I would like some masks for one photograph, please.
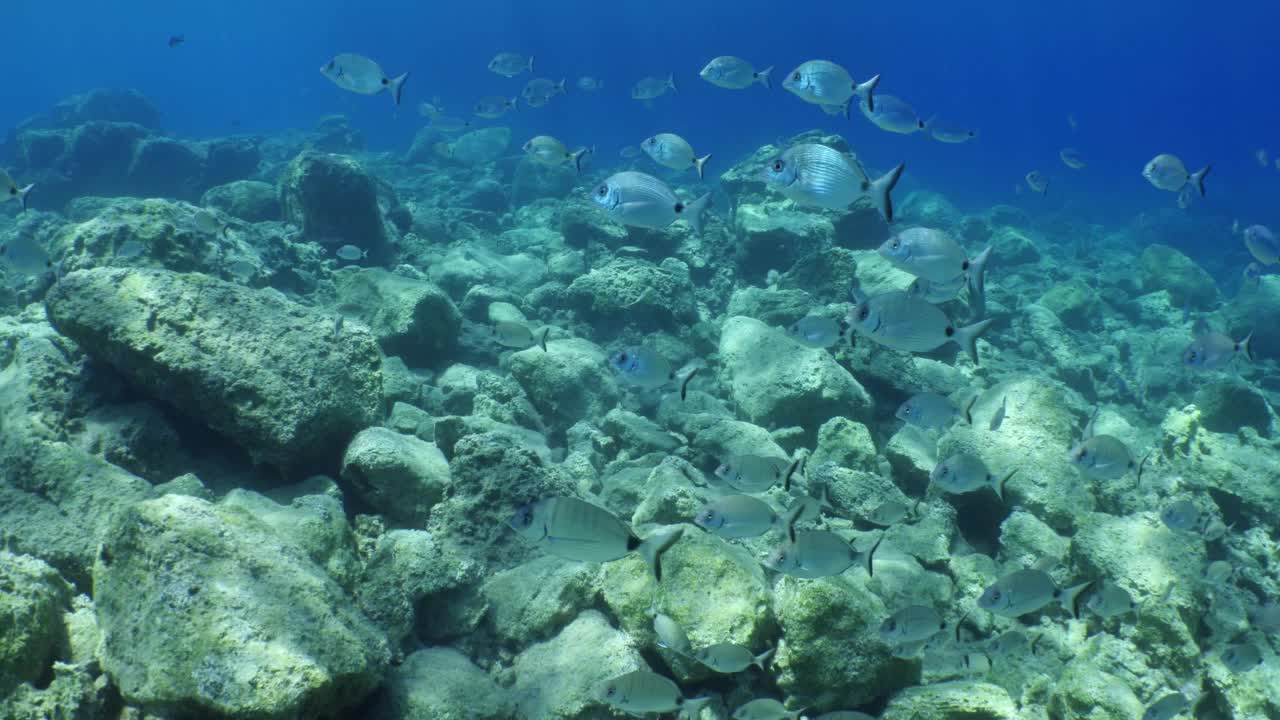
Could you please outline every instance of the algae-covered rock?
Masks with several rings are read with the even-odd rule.
[[[754,318],[768,325],[786,327],[809,314],[813,310],[814,302],[813,296],[803,289],[781,289],[750,286],[736,289],[730,297],[726,315],[731,316],[745,316]]]
[[[66,631],[62,622],[62,614],[70,600],[70,588],[52,567],[37,559],[0,550],[0,697],[7,694],[22,682],[37,683],[50,671],[55,654],[65,641]]]
[[[332,319],[267,292],[253,291],[199,274],[180,274],[156,270],[97,269],[70,273],[57,284],[47,299],[48,316],[56,329],[75,340],[90,356],[113,367],[145,393],[235,440],[261,460],[287,464],[331,453],[358,429],[371,425],[381,408],[380,354],[370,335],[353,329],[335,337]]]
[[[506,720],[512,717],[513,709],[506,690],[502,689],[482,670],[474,665],[465,655],[451,648],[436,647],[420,650],[408,656],[402,664],[390,672],[377,711],[373,717],[384,720]]]
[[[1100,669],[1092,657],[1078,657],[1067,664],[1054,688],[1048,709],[1065,720],[1127,720],[1143,716],[1145,706],[1123,680]]]
[[[1252,384],[1238,378],[1227,378],[1207,382],[1200,385],[1195,394],[1195,403],[1200,411],[1200,421],[1207,430],[1217,433],[1235,433],[1247,426],[1264,436],[1270,436],[1274,416],[1269,404],[1263,394]]]
[[[829,461],[843,467],[877,473],[881,468],[881,461],[878,456],[875,444],[866,426],[845,417],[834,417],[820,427],[814,452],[805,461],[816,468]]]
[[[602,568],[595,564],[570,561],[547,554],[507,570],[494,573],[484,584],[482,592],[489,606],[488,623],[497,637],[511,647],[522,648],[533,642],[544,640],[560,630],[581,612],[594,604],[599,591],[595,581]]]
[[[426,525],[432,507],[443,497],[449,483],[449,465],[442,452],[434,444],[381,427],[372,427],[358,433],[347,447],[342,462],[342,477],[354,486],[361,499],[393,520],[413,525]]]
[[[1094,329],[1101,326],[1101,303],[1096,293],[1091,286],[1077,279],[1073,279],[1053,286],[1038,300],[1039,304],[1054,312],[1065,325],[1075,330],[1085,330]]]
[[[538,346],[510,354],[503,362],[535,407],[553,427],[566,429],[585,417],[599,417],[615,404],[619,396],[617,385],[608,368],[604,350],[588,341],[578,338],[549,341],[545,352]]]
[[[881,715],[882,720],[1012,720],[1019,717],[1018,706],[1005,690],[998,685],[970,680],[960,680],[910,688],[895,696]]]
[[[430,533],[420,530],[405,529],[390,531],[378,536],[373,545],[355,589],[358,604],[364,615],[384,629],[392,643],[401,642],[412,635],[417,626],[433,636],[448,635],[447,628],[439,627],[445,614],[434,611],[436,605],[448,605],[451,593],[475,583],[478,579],[482,568],[479,564],[455,551]]]
[[[53,718],[66,718],[92,720],[123,717],[128,711],[121,711],[119,693],[112,685],[108,676],[103,674],[91,663],[70,664],[54,662],[51,681],[38,687],[30,684],[21,685],[11,693],[0,695],[0,716],[9,720],[49,720]]]
[[[450,299],[439,287],[428,281],[404,277],[378,268],[349,268],[335,275],[338,309],[341,314],[358,320],[370,328],[387,355],[398,355],[414,366],[436,366],[442,364],[457,346],[461,323],[460,313]]]
[[[817,213],[781,209],[775,202],[759,205],[744,203],[737,206],[734,221],[739,231],[740,244],[736,248],[739,268],[749,279],[762,278],[768,270],[781,270],[788,267],[798,259],[822,249],[831,243],[835,230],[830,220]]]
[[[357,161],[345,156],[305,151],[294,158],[285,169],[280,181],[280,203],[285,220],[301,227],[305,238],[332,250],[350,242],[370,251],[371,255],[379,255],[387,239],[378,203],[375,181]]]
[[[246,717],[285,718],[332,710],[356,703],[378,686],[389,656],[384,636],[358,612],[342,589],[301,550],[248,512],[188,497],[172,495],[138,504],[120,515],[102,546],[94,570],[95,604],[103,635],[100,662],[127,701],[163,713],[213,713]]]
[[[1167,290],[1178,305],[1189,303],[1193,307],[1211,307],[1219,299],[1219,292],[1211,275],[1184,254],[1167,245],[1153,244],[1144,249],[1138,259],[1138,279],[1144,292],[1154,292],[1158,290]]]
[[[637,669],[649,669],[625,634],[610,626],[605,616],[595,610],[586,610],[552,639],[529,647],[516,657],[513,664],[515,683],[512,693],[517,706],[517,717],[551,720],[590,720],[599,716],[606,706],[595,695],[596,689],[603,681]]]
[[[146,196],[157,195],[193,200],[198,198],[203,188],[203,181],[205,157],[198,147],[178,139],[157,136],[142,140],[135,146],[133,156],[127,172],[127,183],[137,194]]]
[[[680,323],[687,323],[696,317],[692,287],[688,267],[679,260],[668,258],[658,265],[642,260],[616,259],[575,279],[569,288],[570,295],[582,308],[581,312],[596,323],[607,327],[633,324],[643,329],[671,328]]]
[[[201,198],[202,205],[219,209],[231,216],[250,222],[262,222],[280,220],[282,216],[279,195],[274,186],[265,182],[249,180],[237,180],[208,189]]]

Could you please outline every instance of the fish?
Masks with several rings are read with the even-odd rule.
[[[581,173],[581,165],[583,157],[591,152],[590,148],[580,148],[575,151],[571,151],[560,141],[550,136],[540,135],[527,141],[522,147],[523,151],[532,159],[542,164],[554,166],[571,163],[577,172]]]
[[[1067,115],[1067,121],[1070,128],[1074,133],[1078,128],[1078,123],[1075,115],[1072,113]]]
[[[460,132],[472,126],[469,121],[457,117],[441,115],[433,118],[430,123],[430,127],[443,133],[450,134]]]
[[[527,71],[531,74],[534,72],[534,56],[530,55],[527,58],[520,54],[512,52],[500,52],[491,59],[487,66],[490,71],[509,78],[517,76]]]
[[[753,493],[763,492],[779,482],[783,483],[785,489],[789,489],[789,482],[800,462],[799,458],[793,461],[783,457],[746,454],[739,454],[726,459],[714,471],[715,475],[739,491]]]
[[[940,304],[957,298],[961,290],[967,285],[968,277],[962,273],[951,280],[939,283],[918,277],[914,279],[905,291],[910,296],[922,299],[932,304]]]
[[[658,388],[674,380],[676,374],[667,360],[657,352],[645,347],[634,346],[625,348],[611,355],[608,360],[609,364],[617,373],[619,378],[630,385],[644,389]]]
[[[925,642],[947,628],[941,615],[932,607],[921,605],[913,605],[897,610],[879,625],[878,633],[881,640],[890,645],[899,646]]]
[[[557,83],[545,78],[536,78],[529,81],[522,90],[522,96],[530,107],[544,107],[553,96],[566,93],[566,82],[563,78]]]
[[[1210,515],[1204,522],[1200,532],[1201,537],[1208,542],[1213,542],[1219,540],[1227,534],[1233,526],[1229,526],[1219,517],[1215,515]]]
[[[712,534],[726,538],[742,538],[757,537],[775,528],[784,530],[793,524],[795,515],[805,510],[804,503],[797,501],[785,514],[779,514],[767,503],[749,495],[733,494],[717,498],[703,505],[694,516],[694,523]]]
[[[349,244],[345,244],[335,250],[335,255],[340,259],[350,262],[359,261],[368,257],[368,250],[363,250],[356,246]]]
[[[338,315],[335,320],[333,328],[333,337],[337,338],[341,336],[345,322],[345,316],[341,315]]]
[[[438,102],[429,102],[423,101],[418,106],[419,115],[429,120],[433,120],[443,115],[443,109]]]
[[[257,275],[258,269],[256,265],[248,260],[243,258],[232,261],[227,267],[228,273],[241,282],[247,282]]]
[[[886,500],[866,515],[866,519],[873,524],[885,527],[889,527],[896,524],[908,516],[911,511],[906,504],[898,500]]]
[[[1188,172],[1181,160],[1172,154],[1160,154],[1155,157],[1144,166],[1142,174],[1153,186],[1159,189],[1172,192],[1178,192],[1188,185],[1194,187],[1203,198],[1205,194],[1205,188],[1204,181],[1211,171],[1211,165],[1207,165],[1194,174]]]
[[[603,88],[603,82],[597,78],[590,76],[580,76],[576,82],[576,86],[581,90],[585,92],[593,92]]]
[[[1072,169],[1082,169],[1087,166],[1078,150],[1069,147],[1061,149],[1059,155],[1064,165]]]
[[[981,459],[969,453],[958,453],[935,465],[930,474],[930,482],[949,494],[963,494],[976,491],[990,486],[1002,501],[1005,484],[1018,470],[1012,470],[1002,478],[990,473]]]
[[[655,229],[664,229],[682,217],[687,221],[696,234],[701,234],[703,226],[703,216],[712,203],[712,196],[710,192],[689,203],[682,202],[667,185],[653,176],[635,171],[624,171],[611,176],[592,190],[592,200],[618,221],[625,225]]]
[[[1163,696],[1151,704],[1144,712],[1141,720],[1169,720],[1178,715],[1192,703],[1181,692],[1173,692]]]
[[[1105,479],[1117,479],[1124,476],[1131,469],[1137,469],[1139,483],[1143,467],[1150,453],[1139,462],[1135,461],[1127,446],[1119,439],[1109,435],[1093,435],[1076,444],[1069,452],[1068,460],[1087,476]]]
[[[732,643],[719,643],[695,650],[692,657],[707,667],[721,674],[729,674],[741,672],[754,665],[762,670],[767,670],[766,664],[773,654],[775,649],[770,649],[758,655],[753,654],[748,648]]]
[[[876,99],[874,109],[870,108],[866,102],[859,102],[859,106],[864,116],[880,129],[897,134],[911,134],[925,130],[926,126],[910,104],[895,96],[881,93]]]
[[[1254,224],[1244,229],[1243,234],[1243,240],[1246,247],[1256,260],[1265,265],[1271,265],[1280,263],[1280,242],[1266,226]]]
[[[970,399],[964,408],[959,407],[946,397],[936,393],[924,392],[912,396],[902,403],[895,412],[895,417],[911,425],[928,429],[937,429],[945,427],[958,418],[963,420],[967,424],[972,424],[970,412],[977,399],[977,395]]]
[[[874,181],[870,180],[861,164],[829,146],[813,143],[804,143],[793,146],[771,160],[765,171],[766,184],[798,204],[815,206],[835,210],[845,210],[857,199],[869,195],[887,223],[892,223],[894,216],[891,195],[906,165],[901,164]]]
[[[47,252],[31,233],[20,233],[12,240],[0,246],[0,262],[4,262],[17,273],[31,277],[39,276],[51,267],[51,259]]]
[[[1184,366],[1197,370],[1215,370],[1226,365],[1237,356],[1242,354],[1250,363],[1255,361],[1251,346],[1252,332],[1239,341],[1234,341],[1230,336],[1216,332],[1204,332],[1194,339],[1184,352],[1182,358]]]
[[[492,337],[500,346],[523,349],[539,344],[544,352],[546,352],[546,338],[551,328],[543,328],[540,339],[536,339],[532,330],[525,325],[517,322],[504,321],[493,324]]]
[[[786,332],[787,336],[807,347],[817,349],[828,348],[838,343],[847,336],[848,328],[838,320],[824,316],[806,316],[787,327]]]
[[[619,710],[633,714],[673,712],[684,709],[688,717],[698,717],[701,710],[710,701],[710,697],[694,698],[685,698],[677,685],[670,679],[644,669],[632,671],[605,681],[596,688],[595,695],[599,700]]]
[[[1230,671],[1237,674],[1247,672],[1258,666],[1262,661],[1261,653],[1256,645],[1249,643],[1230,644],[1224,648],[1219,657],[1224,666]]]
[[[510,110],[514,111],[518,109],[517,98],[507,98],[500,96],[486,96],[477,101],[473,108],[473,114],[479,117],[487,119],[495,119],[500,117]]]
[[[1110,582],[1103,582],[1086,594],[1083,605],[1100,618],[1106,619],[1137,611],[1138,605],[1133,599],[1129,592],[1120,586]]]
[[[770,74],[774,68],[770,66],[760,71],[755,71],[751,63],[741,58],[727,55],[717,57],[708,62],[699,73],[700,77],[714,85],[727,89],[745,89],[757,83],[762,84],[767,90],[771,88]]]
[[[1005,418],[1007,407],[1007,395],[1002,398],[1001,405],[997,411],[992,417],[989,423],[989,430],[993,432],[999,430]]]
[[[817,105],[842,107],[844,116],[848,118],[848,105],[855,96],[863,98],[869,111],[875,111],[874,92],[880,81],[880,74],[860,83],[856,83],[848,71],[836,63],[825,60],[811,60],[802,63],[791,72],[783,82],[783,87],[806,102]]]
[[[594,562],[606,562],[619,559],[634,552],[640,554],[650,568],[656,580],[661,581],[661,555],[681,537],[682,529],[678,527],[657,532],[642,540],[621,520],[607,510],[574,497],[552,496],[522,505],[507,521],[508,525],[528,540],[536,542],[552,555],[571,560]]]
[[[1033,568],[1016,571],[1001,578],[984,590],[977,603],[979,607],[999,616],[1014,619],[1058,602],[1074,616],[1078,616],[1077,602],[1081,594],[1092,585],[1092,580],[1066,589],[1058,589],[1045,571]]]
[[[987,647],[990,653],[998,657],[1005,657],[1025,654],[1029,651],[1033,651],[1033,645],[1025,633],[1019,630],[1011,630],[991,639]]]
[[[1222,586],[1235,574],[1236,570],[1234,566],[1229,562],[1224,560],[1216,560],[1207,564],[1203,572],[1202,581],[1211,586]]]
[[[775,571],[803,579],[814,579],[838,575],[855,565],[864,566],[869,576],[873,574],[873,563],[874,555],[884,537],[879,538],[867,553],[862,553],[858,551],[839,535],[826,530],[808,531],[793,531],[788,532],[790,540],[774,548],[766,557],[762,564]]]
[[[800,717],[803,712],[804,708],[798,710],[790,711],[780,702],[774,699],[754,699],[736,708],[731,716],[732,720],[795,720]]]
[[[619,150],[619,156],[624,159],[633,159],[639,157],[642,152],[638,146],[625,146]]]
[[[400,105],[404,86],[409,76],[408,72],[395,77],[389,77],[375,61],[361,55],[352,53],[343,53],[335,56],[320,68],[320,72],[337,86],[348,91],[364,95],[374,95],[387,90],[396,105]]]
[[[678,92],[673,75],[669,74],[665,79],[652,76],[648,76],[641,79],[634,84],[631,91],[631,97],[636,100],[647,101],[655,99],[663,95],[669,90],[673,92]]]
[[[185,43],[185,35],[172,35],[168,37],[167,44],[169,48],[176,48]]]
[[[943,283],[952,281],[971,272],[978,278],[975,283],[981,285],[986,263],[990,257],[990,246],[972,260],[950,234],[940,230],[922,227],[914,227],[899,232],[886,239],[877,249],[878,254],[895,267],[911,274],[934,282]]]
[[[196,229],[200,232],[207,235],[214,235],[226,230],[229,226],[220,222],[216,216],[211,211],[204,209],[197,209],[193,216],[193,223]]]
[[[1160,513],[1161,522],[1169,529],[1178,532],[1199,532],[1204,522],[1204,516],[1198,506],[1192,501],[1184,499],[1175,501],[1165,506]]]
[[[933,117],[924,122],[924,128],[929,137],[940,142],[951,144],[960,144],[972,141],[980,135],[976,129],[960,125],[954,122]]]
[[[661,133],[645,139],[641,144],[641,149],[658,164],[671,169],[680,170],[691,168],[695,169],[700,179],[704,178],[704,168],[706,163],[712,157],[710,153],[699,159],[690,144],[678,135],[670,133]]]
[[[681,655],[691,656],[692,650],[691,644],[684,630],[673,618],[661,613],[655,613],[653,627],[658,639],[659,646]]]
[[[1260,167],[1267,168],[1269,164],[1268,153],[1265,149],[1261,148],[1255,150],[1254,156]]]
[[[1049,184],[1049,179],[1036,169],[1026,173],[1025,180],[1031,190],[1042,195],[1047,195],[1047,191]]]
[[[20,187],[4,169],[0,168],[0,193],[3,193],[3,197],[0,197],[0,202],[4,202],[10,200],[16,200],[19,204],[20,209],[23,211],[27,210],[29,196],[34,187],[34,184],[29,184],[24,187]]]
[[[974,363],[978,364],[976,341],[990,326],[993,320],[988,319],[960,328],[955,327],[943,312],[930,303],[900,291],[893,291],[866,298],[857,304],[846,319],[856,332],[886,347],[913,352],[928,352],[951,342],[960,346]]]
[[[115,255],[117,258],[128,259],[136,257],[144,253],[147,248],[140,242],[136,240],[128,240],[116,248]]]

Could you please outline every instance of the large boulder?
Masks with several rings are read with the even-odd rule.
[[[1168,245],[1153,244],[1143,250],[1138,261],[1138,279],[1144,292],[1149,293],[1161,290],[1168,291],[1177,305],[1189,304],[1192,308],[1211,308],[1219,298],[1219,292],[1211,275],[1187,256]]]
[[[583,418],[601,416],[614,406],[619,396],[617,385],[607,366],[607,356],[602,349],[586,340],[575,338],[548,341],[545,353],[539,346],[513,353],[504,359],[504,364],[543,417],[556,428],[566,429]]]
[[[676,327],[696,320],[695,302],[688,266],[679,260],[668,258],[658,265],[642,260],[616,259],[575,279],[568,290],[575,303],[581,307],[581,314],[595,324],[612,330],[629,323],[645,330]]]
[[[100,268],[68,274],[52,289],[47,300],[48,317],[57,330],[77,341],[90,356],[111,366],[147,394],[236,441],[261,460],[286,465],[332,455],[354,432],[373,423],[381,408],[381,356],[370,334],[354,327],[335,335],[332,318],[292,303],[276,293],[251,290],[199,274],[178,274],[167,271]]]
[[[461,315],[447,294],[432,282],[402,276],[377,268],[353,268],[345,268],[334,276],[339,313],[347,317],[359,320],[369,328],[386,354],[401,357],[413,367],[440,366],[457,347],[461,323]]]
[[[519,717],[547,720],[588,720],[599,717],[604,707],[602,701],[594,695],[597,686],[606,680],[637,669],[648,669],[644,660],[625,634],[612,627],[604,616],[596,610],[587,610],[552,639],[529,647],[516,657],[513,664],[516,699],[522,712]]]
[[[393,520],[414,525],[425,525],[432,507],[442,499],[449,483],[449,465],[443,454],[434,444],[381,427],[371,427],[357,434],[345,451],[342,467],[342,477],[353,485],[362,500]]]
[[[146,196],[164,196],[190,200],[198,198],[202,191],[205,158],[197,146],[177,139],[166,137],[152,137],[137,143],[127,174],[127,181],[132,192]]]
[[[251,513],[185,496],[172,495],[138,504],[120,516],[100,549],[94,571],[94,602],[102,634],[100,662],[128,702],[162,715],[215,715],[263,718],[288,718],[312,715],[355,704],[377,687],[390,656],[384,636],[354,606],[342,589],[301,550]]]
[[[216,186],[206,191],[201,199],[201,205],[219,209],[231,216],[250,222],[276,221],[281,219],[281,209],[279,196],[274,186],[265,182],[250,180],[237,180],[226,184]]]
[[[762,205],[742,204],[737,207],[734,220],[741,238],[736,248],[736,259],[741,273],[748,279],[762,279],[769,270],[782,271],[804,256],[815,253],[830,245],[835,232],[832,222],[823,215],[784,208],[778,202],[768,202]]]
[[[56,652],[65,641],[65,630],[62,623],[62,613],[70,598],[69,586],[52,567],[37,559],[0,550],[0,623],[0,696],[6,695],[22,682],[36,683],[50,670]]]
[[[512,717],[513,708],[505,690],[501,688],[482,670],[474,665],[466,656],[451,648],[435,647],[416,651],[390,674],[378,712],[373,716],[381,720],[505,720]]]
[[[301,227],[304,237],[329,249],[335,249],[346,244],[354,244],[379,256],[388,240],[378,202],[376,184],[372,176],[354,159],[345,156],[306,151],[296,156],[284,169],[280,183],[280,202],[285,220]]]

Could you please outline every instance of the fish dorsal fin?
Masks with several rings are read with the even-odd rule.
[[[1095,433],[1095,424],[1099,414],[1100,414],[1100,407],[1094,409],[1094,411],[1084,429],[1082,436],[1082,440],[1087,440],[1093,437]]]

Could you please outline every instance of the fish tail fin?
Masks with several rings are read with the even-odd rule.
[[[701,368],[695,367],[686,375],[681,384],[680,395],[682,402],[687,400],[688,385],[695,375],[697,375]]]
[[[962,411],[962,416],[967,425],[973,425],[971,414],[971,411],[977,400],[980,395],[975,394],[965,405]]]
[[[1078,585],[1059,591],[1058,595],[1058,599],[1062,606],[1070,612],[1073,618],[1079,618],[1080,600],[1086,590],[1093,586],[1095,581],[1090,580]]]
[[[669,73],[665,84],[669,88],[674,92],[679,92],[674,80],[674,76],[673,73]]]
[[[937,116],[933,115],[927,120],[922,120],[918,121],[918,127],[924,134],[926,138],[933,139],[932,133],[930,131],[934,122],[935,122]]]
[[[789,493],[791,486],[791,481],[797,470],[800,466],[803,458],[803,456],[796,458],[790,465],[785,473],[783,483],[784,491]]]
[[[797,498],[779,519],[790,541],[794,542],[795,536],[794,527],[809,506],[809,501],[803,498]]]
[[[518,112],[519,103],[518,102],[518,96],[513,96],[508,102],[508,107],[513,111]]]
[[[961,328],[956,328],[952,339],[963,349],[975,365],[979,365],[976,342],[989,327],[993,323],[993,319],[986,319]]]
[[[527,70],[528,68],[529,73],[534,74],[534,56],[530,55],[528,59]]]
[[[25,211],[28,207],[28,197],[35,186],[34,182],[22,188],[18,188],[18,198],[21,210]]]
[[[1242,340],[1236,344],[1235,348],[1237,352],[1243,352],[1246,358],[1251,362],[1255,361],[1251,343],[1252,339],[1253,331],[1249,331],[1251,332]],[[24,200],[24,208],[25,206],[25,198]]]
[[[776,650],[776,646],[767,650],[754,657],[752,663],[763,671],[767,670],[767,666],[769,662]]]
[[[694,166],[700,179],[704,179],[704,165],[710,160],[712,156],[710,153],[700,158],[694,158]]]
[[[887,223],[893,223],[894,214],[891,194],[899,180],[905,168],[905,163],[902,163],[871,183],[869,190],[877,207]]]
[[[1206,193],[1204,182],[1207,177],[1210,174],[1212,167],[1211,163],[1197,172],[1191,175],[1189,179],[1195,186],[1199,192],[1200,196],[1204,197]]]
[[[583,156],[589,153],[589,148],[585,147],[570,153],[570,157],[577,173],[581,174],[581,160]]]
[[[541,334],[540,341],[540,346],[544,353],[547,352],[547,341],[550,329],[550,327],[546,327]]]
[[[1004,498],[1005,487],[1009,479],[1010,479],[1018,472],[1018,468],[1015,468],[994,483],[993,487],[999,499],[1003,502]]]
[[[771,89],[771,81],[770,76],[775,66],[770,66],[756,73],[754,79],[762,84],[767,89]]]
[[[651,535],[641,542],[637,549],[645,561],[650,567],[656,580],[660,582],[662,577],[661,566],[661,556],[681,538],[683,527],[677,527],[673,529],[660,531]]]
[[[394,101],[398,107],[401,103],[403,88],[409,76],[408,72],[391,79],[388,86]]]
[[[970,262],[966,279],[966,283],[969,290],[969,299],[974,319],[980,319],[985,313],[985,268],[991,256],[993,248],[989,245]]]
[[[866,569],[869,577],[873,576],[873,560],[876,552],[882,543],[884,538],[884,533],[881,533],[881,535],[867,553],[866,558]]]
[[[559,93],[564,94],[567,92],[566,79],[562,77],[561,81],[557,84],[556,89]]]
[[[712,204],[712,197],[710,191],[697,199],[687,204],[680,210],[680,214],[684,216],[696,234],[701,234],[703,227],[703,215]]]
[[[1140,485],[1143,471],[1147,462],[1154,451],[1154,448],[1145,455],[1139,463],[1137,468],[1136,479],[1137,484]]]
[[[874,111],[874,105],[873,94],[881,79],[881,75],[877,74],[863,83],[855,85],[854,89],[855,93],[865,98],[868,111]]]

